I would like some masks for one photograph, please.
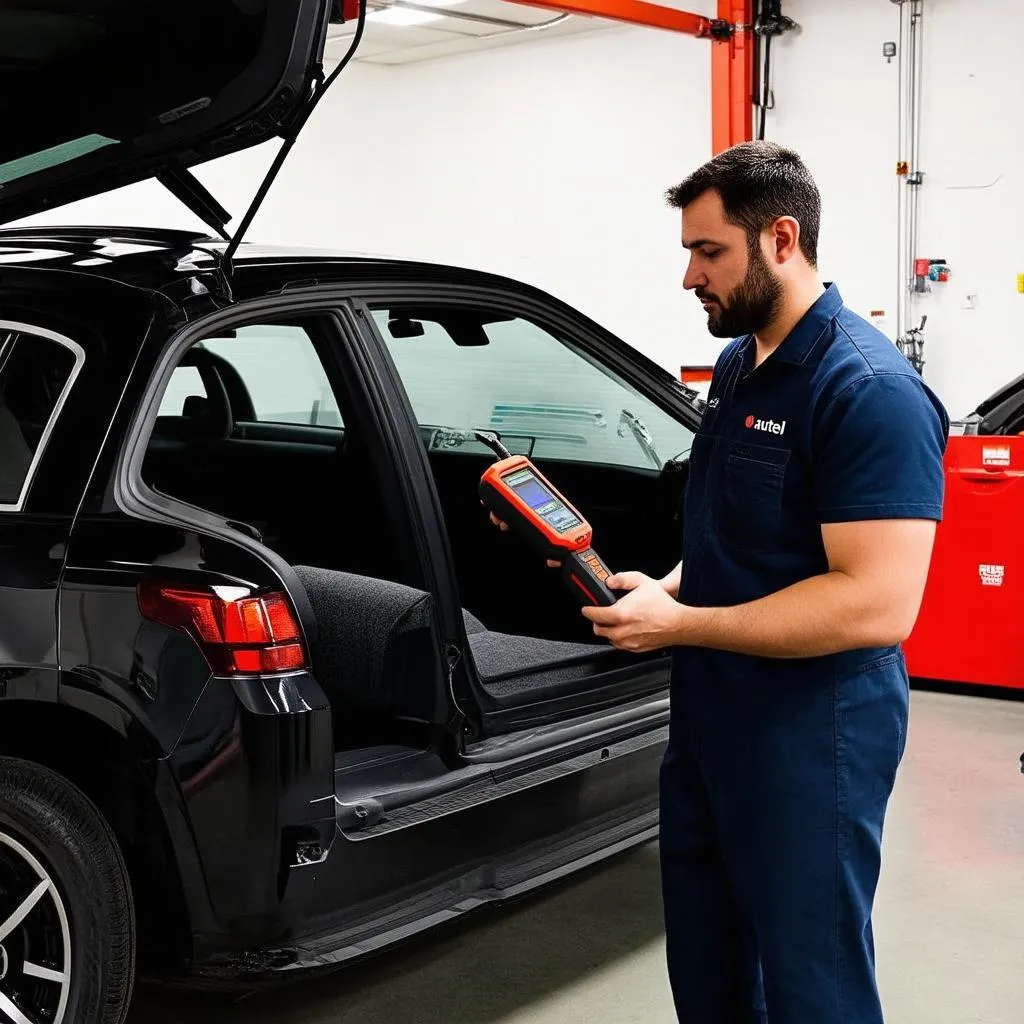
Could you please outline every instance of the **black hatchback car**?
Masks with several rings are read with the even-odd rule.
[[[5,223],[112,186],[155,176],[213,225],[211,236],[138,228],[0,229],[0,1021],[28,1024],[122,1021],[136,972],[218,985],[339,965],[482,905],[512,897],[657,835],[659,763],[667,736],[667,658],[627,655],[598,642],[558,575],[487,521],[476,486],[494,456],[474,432],[493,431],[512,452],[528,454],[586,514],[608,564],[663,575],[677,560],[686,458],[701,410],[693,392],[572,308],[531,287],[450,267],[258,248],[217,237],[226,220],[187,167],[292,130],[319,90],[328,0],[56,1],[0,4],[0,217]]]

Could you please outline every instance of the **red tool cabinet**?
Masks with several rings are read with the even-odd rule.
[[[938,526],[932,562],[921,610],[913,633],[904,646],[910,675],[923,679],[1024,689],[1024,436],[950,436],[945,458],[946,486],[943,522]]]

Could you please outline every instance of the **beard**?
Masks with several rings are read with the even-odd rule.
[[[708,313],[707,329],[712,336],[720,338],[734,338],[763,331],[775,317],[781,302],[782,284],[772,273],[764,256],[759,247],[755,246],[751,248],[747,274],[742,282],[732,292],[724,304],[715,294],[698,289],[695,293],[698,299],[714,301],[715,305]]]

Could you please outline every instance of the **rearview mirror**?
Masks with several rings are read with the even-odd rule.
[[[388,329],[392,337],[398,339],[421,337],[425,335],[425,329],[423,323],[406,317],[401,317],[388,320]]]

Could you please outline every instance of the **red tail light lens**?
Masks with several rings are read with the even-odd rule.
[[[208,589],[190,588],[144,580],[138,587],[138,600],[141,613],[147,620],[187,633],[200,646],[216,674],[223,675],[274,673],[299,670],[308,666],[299,623],[286,596],[280,593],[234,597]]]

